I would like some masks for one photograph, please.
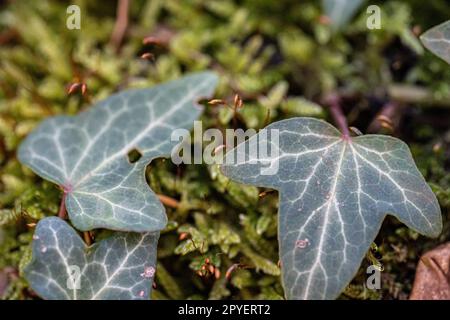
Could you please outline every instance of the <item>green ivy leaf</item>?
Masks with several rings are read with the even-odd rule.
[[[122,92],[96,104],[93,108],[75,117],[59,116],[46,120],[21,144],[18,154],[20,161],[31,168],[42,177],[62,186],[67,195],[66,202],[67,211],[72,222],[77,229],[85,231],[97,228],[141,232],[157,231],[163,229],[167,220],[163,206],[147,185],[144,175],[145,168],[152,159],[170,155],[171,149],[179,142],[172,142],[170,137],[175,128],[190,128],[203,109],[195,103],[199,98],[211,95],[217,83],[216,75],[206,72],[192,75],[148,89],[129,90]],[[138,150],[142,157],[131,164],[127,155],[134,150]]]
[[[239,182],[278,189],[280,193],[279,226],[280,255],[285,293],[288,299],[335,299],[354,276],[371,243],[376,236],[386,215],[391,214],[411,228],[427,236],[436,237],[441,232],[442,224],[440,208],[435,196],[418,170],[406,144],[396,138],[380,135],[366,135],[344,139],[336,128],[321,120],[310,118],[294,118],[270,124],[266,130],[276,129],[279,133],[278,157],[270,159],[249,155],[249,150],[256,150],[255,144],[265,143],[264,136],[259,133],[226,154],[225,163],[222,167],[224,174]],[[272,175],[261,175],[261,169],[273,164],[278,161],[278,172]],[[233,156],[242,162],[230,164]]]
[[[445,22],[430,29],[420,36],[420,39],[426,48],[445,61],[450,64],[450,20]]]
[[[32,253],[32,260],[25,268],[24,273],[32,289],[40,296],[45,299],[70,300],[88,300],[145,299],[149,298],[155,271],[156,251],[159,233],[127,233],[117,232],[112,236],[95,244],[91,247],[87,247],[76,231],[60,218],[54,217],[42,219],[38,224],[33,238]]]

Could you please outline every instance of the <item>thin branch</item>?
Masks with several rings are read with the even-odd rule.
[[[119,52],[122,41],[128,26],[128,18],[129,4],[129,0],[119,0],[117,6],[116,19],[110,42],[114,47],[117,53]]]
[[[158,197],[161,202],[165,205],[169,207],[176,208],[180,207],[179,206],[179,201],[168,196],[160,194],[157,194]]]
[[[391,99],[401,103],[410,104],[415,104],[421,107],[437,107],[448,108],[450,105],[450,95],[446,94],[441,96],[437,96],[433,91],[426,88],[420,86],[399,84],[392,84],[387,89],[388,93]]]

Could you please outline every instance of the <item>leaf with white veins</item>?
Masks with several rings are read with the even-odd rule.
[[[211,95],[217,83],[217,76],[208,72],[195,74],[148,89],[135,89],[122,92],[98,103],[89,110],[74,117],[66,116],[58,116],[46,120],[26,138],[19,148],[18,156],[21,162],[31,168],[42,177],[60,185],[66,192],[66,206],[70,219],[76,228],[83,231],[99,228],[140,232],[163,230],[167,220],[163,206],[147,185],[144,174],[145,168],[154,158],[168,156],[178,141],[171,141],[171,133],[178,128],[190,129],[202,111],[201,107],[195,104],[197,99]],[[132,150],[138,150],[142,156],[137,162],[130,163],[127,156]]]
[[[436,55],[444,60],[450,64],[450,20],[434,27],[422,34],[420,38],[425,47]]]
[[[53,300],[120,300],[149,299],[156,266],[156,252],[159,233],[127,233],[117,232],[110,237],[95,244],[91,247],[87,247],[76,231],[60,218],[54,217],[42,219],[38,224],[33,238],[32,253],[32,261],[25,267],[24,274],[32,289],[42,298]]]
[[[227,153],[222,169],[225,175],[239,182],[277,189],[280,193],[279,218],[279,247],[285,293],[288,299],[335,299],[354,276],[371,243],[375,238],[386,215],[393,215],[409,227],[424,235],[435,237],[441,232],[442,226],[440,208],[435,196],[416,167],[407,145],[396,138],[380,135],[366,135],[345,139],[335,127],[323,121],[311,118],[295,118],[270,124],[266,129],[270,132],[271,128],[279,131],[278,157],[262,157],[248,152],[257,144],[266,144],[264,136],[259,133]],[[273,175],[261,175],[261,170],[273,164],[278,161],[278,172]],[[231,165],[232,156],[241,161]]]

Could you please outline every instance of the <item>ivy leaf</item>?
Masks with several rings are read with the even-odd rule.
[[[386,215],[393,215],[409,227],[425,235],[433,237],[438,236],[442,228],[440,208],[436,198],[416,167],[407,145],[396,138],[380,135],[367,135],[344,139],[336,128],[324,121],[311,118],[293,118],[268,125],[266,134],[259,133],[226,154],[225,163],[222,168],[225,175],[239,182],[277,189],[280,193],[279,218],[279,246],[285,292],[288,299],[335,299],[354,276],[367,250],[377,234]],[[257,150],[255,146],[267,143],[268,132],[273,129],[278,130],[280,144],[271,146],[278,149],[278,156],[270,158],[249,154],[249,150]],[[271,176],[266,174],[269,165],[273,168],[277,160],[279,170]],[[232,165],[232,157],[238,160]]]
[[[430,29],[420,36],[420,39],[426,48],[445,61],[450,64],[450,20],[445,22]]]
[[[346,25],[354,15],[361,5],[363,4],[364,0],[322,0],[322,6],[326,15],[330,18],[333,28],[337,30],[340,29]]]
[[[76,231],[60,218],[54,217],[42,219],[38,224],[33,238],[32,253],[32,259],[23,272],[33,290],[44,299],[59,300],[84,300],[149,299],[156,264],[156,251],[159,233],[127,233],[117,232],[112,236],[95,244],[91,247],[87,247]]]
[[[21,162],[35,171],[38,175],[62,186],[66,194],[66,206],[70,219],[76,228],[83,231],[99,228],[140,232],[163,230],[167,220],[163,206],[147,185],[144,175],[145,168],[152,159],[170,155],[171,150],[179,141],[172,142],[170,137],[175,128],[191,128],[195,119],[201,114],[202,108],[194,103],[200,98],[211,95],[217,83],[217,77],[211,73],[205,72],[195,74],[148,89],[135,89],[122,92],[96,104],[93,108],[74,117],[66,116],[57,116],[44,121],[20,146],[18,156]],[[128,158],[128,154],[136,149],[142,156],[135,162],[131,163]]]

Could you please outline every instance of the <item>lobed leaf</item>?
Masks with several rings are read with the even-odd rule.
[[[147,185],[144,175],[145,168],[154,158],[168,156],[178,141],[172,142],[170,138],[173,131],[178,128],[190,129],[203,110],[195,103],[199,98],[211,95],[217,83],[217,76],[208,72],[195,74],[148,89],[137,89],[125,91],[114,95],[75,117],[59,116],[48,119],[26,138],[19,148],[18,155],[20,161],[35,171],[38,175],[62,186],[67,195],[66,205],[69,216],[73,224],[77,229],[85,231],[97,228],[141,232],[157,231],[163,229],[167,221],[163,206]],[[135,149],[141,154],[141,158],[131,164],[127,155]]]
[[[268,142],[268,135],[259,133],[226,154],[225,163],[222,167],[224,174],[230,178],[243,183],[278,189],[280,193],[279,218],[279,247],[285,293],[288,299],[332,299],[337,297],[354,276],[371,243],[375,238],[386,215],[393,215],[409,227],[424,235],[435,237],[441,232],[442,224],[440,209],[436,198],[417,168],[406,144],[396,138],[380,135],[365,135],[343,140],[339,131],[324,121],[311,118],[294,118],[270,124],[266,129],[279,131],[279,144],[271,146],[278,149],[278,157],[259,157],[248,150],[256,150],[255,145]],[[274,175],[260,174],[269,166],[274,167],[274,161],[278,161],[278,170]],[[234,165],[231,159],[239,159]]]
[[[421,35],[420,39],[426,48],[445,61],[450,64],[450,20],[443,23],[432,28]]]
[[[87,247],[76,231],[60,218],[50,217],[42,220],[38,223],[33,239],[31,262],[25,267],[24,274],[32,289],[40,296],[45,299],[58,300],[85,300],[148,299],[150,295],[156,266],[156,252],[159,233],[127,233],[117,232],[112,236],[95,244],[91,247]]]

